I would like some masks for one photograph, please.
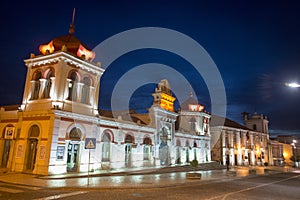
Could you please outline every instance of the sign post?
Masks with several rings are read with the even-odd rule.
[[[89,187],[89,179],[90,163],[90,149],[95,149],[96,147],[96,138],[86,138],[85,141],[85,149],[89,149],[89,153],[88,166],[88,184],[87,184]]]

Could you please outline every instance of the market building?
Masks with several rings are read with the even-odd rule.
[[[105,70],[101,68],[101,64],[92,62],[96,54],[74,36],[74,28],[72,24],[68,35],[55,38],[48,43],[39,46],[40,55],[31,54],[25,61],[27,68],[27,73],[22,103],[17,106],[2,106],[0,112],[0,159],[2,168],[7,168],[11,171],[46,175],[73,172],[85,172],[89,170],[125,168],[144,166],[165,166],[173,164],[186,164],[193,160],[197,160],[202,163],[211,161],[210,148],[210,140],[211,136],[209,127],[210,115],[205,111],[204,106],[200,104],[191,96],[177,113],[174,109],[174,98],[168,80],[161,80],[153,94],[153,104],[147,114],[130,113],[130,116],[121,113],[117,117],[104,114],[98,110],[98,101],[101,77]],[[128,116],[131,120],[127,120]]]

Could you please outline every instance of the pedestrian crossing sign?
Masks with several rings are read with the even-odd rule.
[[[95,149],[96,147],[96,138],[86,138],[85,141],[85,149]]]

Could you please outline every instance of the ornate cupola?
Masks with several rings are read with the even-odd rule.
[[[179,118],[179,131],[180,131],[197,135],[209,135],[209,124],[210,116],[205,110],[203,105],[199,103],[198,102],[193,96],[192,91],[189,98],[180,105]]]
[[[89,48],[83,44],[81,42],[78,38],[74,36],[75,31],[74,22],[75,9],[74,8],[72,22],[69,29],[69,34],[62,36],[57,37],[50,41],[49,43],[40,45],[39,50],[42,55],[45,55],[53,53],[59,51],[63,51],[67,52],[84,60],[88,61],[92,61],[95,57],[95,52],[94,52]]]
[[[154,101],[153,105],[156,106],[158,106],[164,109],[169,111],[174,112],[174,102],[176,99],[177,98],[173,97],[171,92],[169,82],[165,79],[163,80],[162,80],[158,83],[158,87],[155,89],[155,93],[152,94],[153,98],[154,96]]]
[[[74,19],[75,11],[74,9],[72,22],[69,29],[69,34],[62,36],[56,37],[46,44],[43,44],[39,46],[40,55],[31,54],[30,58],[25,60],[25,63],[28,68],[22,106],[21,105],[21,110],[26,111],[57,109],[84,114],[93,115],[97,114],[98,106],[98,100],[100,85],[100,78],[105,70],[100,67],[100,63],[96,64],[92,62],[95,57],[95,52],[82,43],[78,38],[74,36],[75,31],[74,26]]]

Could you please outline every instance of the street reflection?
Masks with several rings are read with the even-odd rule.
[[[152,185],[159,184],[167,183],[165,184],[182,183],[186,183],[186,172],[174,172],[172,173],[159,174],[145,175],[139,175],[119,176],[91,177],[76,178],[56,179],[57,180],[52,179],[47,181],[47,187],[70,187],[75,185],[82,187],[111,187],[122,186],[126,187],[135,186],[149,185],[154,184]],[[201,173],[201,180],[206,179],[212,178],[213,173],[210,171],[196,171]],[[221,170],[220,173],[224,173]]]

